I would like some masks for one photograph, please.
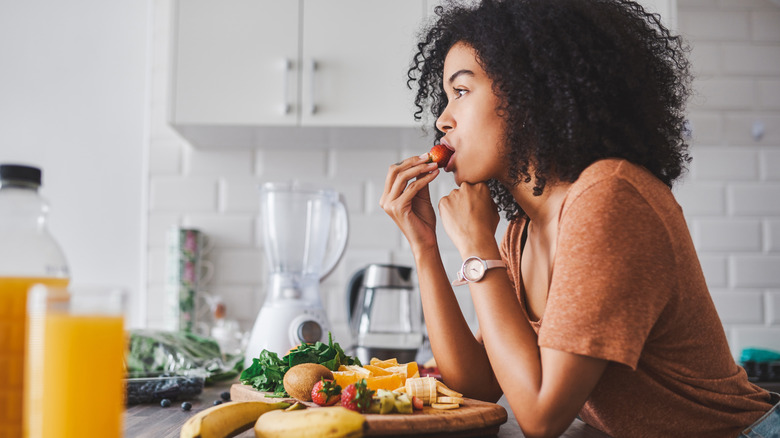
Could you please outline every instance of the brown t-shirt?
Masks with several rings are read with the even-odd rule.
[[[724,331],[710,296],[682,211],[668,187],[645,169],[623,160],[610,159],[597,162],[587,168],[570,188],[560,212],[558,239],[547,303],[542,319],[531,322],[537,332],[539,346],[609,360],[608,367],[579,414],[585,422],[615,437],[682,437],[733,438],[770,408],[769,393],[747,381],[746,372],[733,361]],[[525,220],[511,222],[500,247],[520,302],[525,310],[521,271],[521,238]]]

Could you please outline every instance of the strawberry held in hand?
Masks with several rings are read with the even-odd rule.
[[[367,388],[367,383],[366,379],[361,379],[361,380],[344,388],[341,394],[341,405],[346,408],[361,413],[366,411],[369,407],[371,403],[374,391]]]
[[[331,406],[335,404],[340,400],[342,388],[332,380],[323,378],[313,386],[311,393],[312,401],[319,406]]]
[[[446,166],[448,162],[454,151],[442,144],[435,144],[432,148],[428,153],[428,163],[437,163],[437,167],[441,168]]]

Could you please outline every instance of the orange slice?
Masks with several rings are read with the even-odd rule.
[[[398,388],[398,387],[402,386],[401,376],[394,374],[385,376],[371,377],[367,379],[367,387],[372,390],[383,389],[391,391]]]
[[[382,368],[377,366],[371,365],[366,365],[363,367],[371,372],[373,377],[374,377],[391,375],[395,373],[389,369],[391,368]]]
[[[342,387],[342,389],[351,384],[355,383],[359,380],[359,376],[355,373],[350,371],[335,371],[332,372],[335,381],[338,385]]]
[[[371,376],[371,371],[357,365],[347,365],[345,370],[343,371],[349,371],[353,372],[362,378],[367,378]],[[341,367],[338,369],[341,371]]]
[[[406,377],[408,378],[412,378],[419,377],[419,373],[418,364],[414,361],[413,361],[406,364]]]
[[[385,368],[393,366],[398,366],[399,364],[396,358],[389,359],[385,360],[381,360],[376,358],[372,358],[370,361],[370,365],[376,366],[381,368]]]
[[[419,373],[418,366],[416,362],[413,361],[408,363],[390,367],[384,369],[387,371],[390,371],[396,374],[402,375],[404,383],[406,379],[410,378],[419,377]]]

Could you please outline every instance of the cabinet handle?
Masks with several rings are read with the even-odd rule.
[[[292,110],[292,106],[290,102],[289,89],[289,79],[290,73],[292,69],[292,61],[286,57],[283,61],[283,86],[284,100],[282,106],[282,113],[286,115],[290,114]]]
[[[314,115],[318,110],[315,99],[315,73],[318,67],[317,61],[313,59],[310,62],[310,98],[311,96],[310,103],[310,108],[309,110],[311,115]]]

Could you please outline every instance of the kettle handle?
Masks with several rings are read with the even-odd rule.
[[[348,296],[347,295],[348,300],[347,305],[348,305],[347,312],[348,319],[347,320],[351,328],[353,316],[355,314],[359,292],[363,283],[363,280],[366,268],[363,268],[354,273],[348,284],[347,290]]]
[[[320,281],[324,280],[333,271],[343,255],[348,241],[349,229],[349,220],[346,206],[343,195],[339,193],[339,197],[334,204],[331,227],[332,233],[336,242],[334,246],[330,248],[330,252],[326,254],[323,260],[323,273],[320,277]]]

